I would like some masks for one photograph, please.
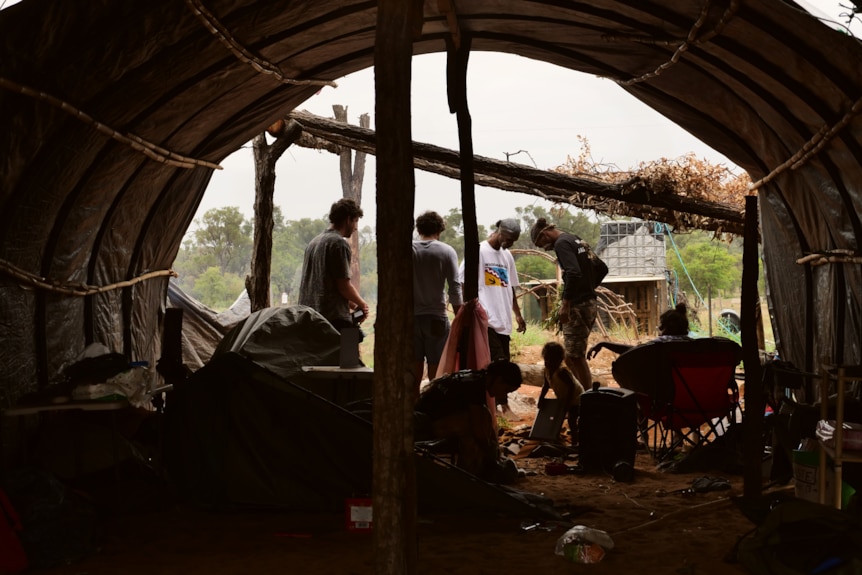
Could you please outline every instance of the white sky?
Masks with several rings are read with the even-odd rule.
[[[511,156],[512,161],[548,170],[565,162],[567,155],[577,156],[581,149],[577,136],[587,137],[594,160],[628,169],[643,160],[680,156],[691,151],[711,161],[731,165],[728,160],[629,95],[612,82],[517,56],[494,53],[473,53],[468,66],[468,100],[472,121],[474,153],[500,160],[523,149],[527,152]],[[325,217],[332,203],[341,197],[339,161],[336,155],[292,146],[277,164],[275,201],[288,219]],[[448,111],[445,81],[445,54],[414,57],[412,89],[413,140],[458,150],[457,118]],[[222,162],[224,169],[215,173],[198,213],[198,218],[208,208],[235,205],[249,216],[253,213],[253,162],[247,146]],[[367,69],[338,80],[338,88],[326,88],[298,108],[331,118],[333,104],[347,105],[349,122],[356,124],[361,113],[369,113],[374,127],[374,99],[373,70]],[[415,214],[430,208],[443,214],[460,205],[460,181],[416,170]],[[476,187],[478,223],[488,225],[501,218],[514,216],[514,208],[541,201],[532,196]],[[368,155],[363,190],[364,224],[375,225],[375,157]]]
[[[675,158],[688,153],[739,170],[729,160],[618,87],[614,82],[509,54],[478,52],[471,54],[468,69],[467,97],[471,116],[474,153],[503,161],[510,153],[512,161],[548,170],[564,163],[568,155],[577,157],[581,150],[578,135],[588,140],[593,160],[626,169],[660,157]],[[287,219],[326,217],[331,204],[342,196],[338,158],[329,153],[292,146],[278,162],[274,201]],[[433,54],[414,57],[412,76],[412,127],[414,140],[458,150],[457,120],[448,110],[445,80],[445,54]],[[251,150],[245,147],[221,162],[224,169],[215,173],[195,218],[200,218],[207,209],[235,205],[249,218],[253,216],[254,178]],[[374,128],[374,70],[367,69],[339,79],[337,88],[326,88],[297,108],[331,118],[333,104],[348,106],[348,121],[356,125],[361,114],[368,113]],[[444,214],[460,204],[460,181],[416,170],[415,216],[428,209]],[[499,219],[513,216],[515,207],[548,203],[529,195],[476,187],[477,223],[488,226]],[[375,183],[375,157],[368,154],[363,189],[363,225],[376,226]],[[807,0],[807,7],[836,19],[849,10],[830,0]]]

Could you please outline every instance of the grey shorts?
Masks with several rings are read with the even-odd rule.
[[[570,306],[570,317],[569,322],[562,326],[562,330],[564,337],[564,345],[566,356],[574,358],[581,358],[585,357],[589,338],[596,320],[597,314],[597,299],[589,299],[591,300]]]
[[[425,361],[430,364],[439,364],[450,329],[449,319],[431,315],[415,315],[414,320],[414,361]]]

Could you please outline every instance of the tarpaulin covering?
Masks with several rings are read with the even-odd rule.
[[[322,84],[373,64],[377,3],[355,0],[123,0],[25,0],[0,12],[0,323],[4,328],[0,357],[0,389],[10,402],[28,390],[49,384],[89,343],[98,342],[135,360],[156,361],[169,270],[217,163],[320,89]],[[474,50],[508,52],[610,79],[748,171],[754,181],[770,176],[758,189],[762,251],[777,342],[781,357],[810,372],[823,355],[837,362],[860,362],[862,268],[853,258],[859,251],[862,168],[862,67],[862,47],[858,40],[817,20],[793,2],[783,0],[530,2],[511,0],[473,0],[457,4],[456,22]],[[450,23],[434,0],[425,0],[421,30],[414,43],[415,54],[444,51]],[[846,249],[842,259],[818,265],[796,263],[803,255]],[[382,268],[400,263],[381,261]]]
[[[371,422],[277,375],[262,366],[234,352],[221,353],[173,392],[166,414],[168,424],[166,430],[167,464],[181,495],[203,506],[224,509],[243,507],[340,511],[348,498],[371,495],[372,449]],[[522,517],[557,517],[547,498],[487,483],[461,470],[441,462],[419,449],[416,453],[418,505],[426,511],[488,511]]]

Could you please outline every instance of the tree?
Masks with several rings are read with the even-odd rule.
[[[341,180],[343,197],[351,199],[361,206],[364,175],[366,159],[366,153],[358,150],[354,151],[347,147],[342,147],[339,154]],[[352,249],[351,267],[351,283],[361,292],[360,283],[359,240],[356,233],[347,239]],[[334,118],[339,122],[348,123],[347,106],[333,105]],[[367,129],[371,125],[368,113],[359,116],[360,127]]]
[[[250,299],[252,312],[269,307],[271,300],[270,292],[274,217],[273,200],[275,180],[275,164],[291,144],[297,140],[301,134],[302,130],[298,123],[292,120],[286,122],[280,121],[273,126],[273,130],[278,132],[275,140],[271,145],[267,143],[266,133],[262,133],[254,138],[253,143],[255,166],[255,219],[253,243],[249,275],[246,279],[245,285]]]
[[[680,257],[671,259],[671,266],[678,275],[682,287],[704,295],[708,285],[715,292],[727,290],[741,281],[741,256],[730,253],[726,244],[715,241],[702,240],[690,243],[680,250]]]
[[[464,257],[464,233],[462,211],[458,208],[452,208],[447,215],[443,216],[446,228],[440,237],[440,241],[449,244],[456,251],[459,261],[463,261]],[[478,225],[477,230],[480,241],[484,240],[489,234],[486,228],[482,225]]]
[[[516,259],[516,267],[519,274],[525,276],[528,281],[534,279],[554,279],[556,276],[556,266],[550,261],[538,255],[522,255]]]
[[[194,234],[196,246],[200,253],[214,258],[217,266],[224,272],[234,273],[241,276],[247,274],[249,263],[249,258],[251,251],[251,240],[248,234],[248,226],[239,208],[234,206],[208,210],[204,215]]]
[[[358,236],[360,273],[362,278],[360,294],[366,301],[376,303],[378,299],[377,294],[378,285],[377,266],[377,244],[375,230],[370,226],[366,226],[356,234]]]
[[[243,281],[240,276],[231,273],[223,274],[218,267],[210,267],[199,277],[195,281],[190,295],[214,309],[221,310],[228,308],[242,291]]]

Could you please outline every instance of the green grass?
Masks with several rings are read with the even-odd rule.
[[[510,351],[513,361],[517,358],[522,348],[536,346],[543,346],[546,342],[559,340],[554,333],[543,328],[541,324],[528,321],[526,333],[511,332]]]

